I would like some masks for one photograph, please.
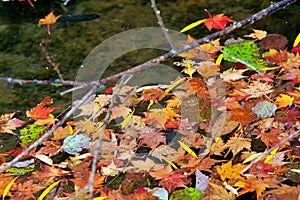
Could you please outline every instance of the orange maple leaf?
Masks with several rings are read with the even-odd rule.
[[[51,33],[50,29],[50,25],[56,23],[56,22],[61,16],[62,15],[55,16],[52,11],[43,19],[40,19],[38,23],[38,26],[45,25],[47,25],[48,32],[49,36]]]
[[[291,106],[293,103],[294,99],[295,98],[285,94],[280,94],[280,96],[276,98],[276,104],[278,107],[279,108],[284,108],[288,106]]]
[[[43,99],[41,103],[40,103],[34,108],[29,111],[26,111],[27,118],[28,117],[29,117],[34,120],[50,118],[49,114],[53,111],[59,107],[44,107],[45,105],[53,103],[51,97],[47,97]]]
[[[225,14],[218,14],[214,16],[213,17],[209,11],[205,9],[206,13],[207,12],[209,16],[209,18],[205,19],[205,21],[204,22],[206,27],[210,30],[213,28],[218,29],[220,30],[225,29],[227,21],[228,22],[233,22],[235,21],[231,19],[226,16],[223,15]]]
[[[248,179],[241,180],[237,182],[234,186],[236,186],[240,188],[244,188],[239,192],[239,196],[246,193],[256,191],[257,199],[259,200],[263,200],[262,193],[265,189],[270,187],[268,183],[265,183],[263,179],[254,177],[255,176],[253,176],[245,177]]]

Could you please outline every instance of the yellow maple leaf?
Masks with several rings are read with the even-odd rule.
[[[40,19],[38,23],[38,26],[52,24],[56,23],[56,21],[62,16],[60,15],[56,16],[52,13],[54,12],[50,12],[44,19]]]
[[[38,23],[38,26],[45,25],[47,25],[48,34],[50,35],[51,33],[50,29],[50,25],[56,23],[56,21],[62,16],[60,15],[56,16],[52,13],[54,12],[50,12],[44,19],[40,19]]]
[[[279,108],[284,108],[288,106],[291,106],[293,103],[294,99],[295,98],[285,94],[280,94],[280,96],[276,98],[276,104],[278,107]]]
[[[266,31],[258,30],[253,29],[254,33],[252,33],[249,35],[245,35],[245,37],[250,37],[256,39],[261,40],[267,36],[267,32]]]
[[[218,166],[216,169],[218,174],[221,176],[221,180],[225,181],[226,177],[228,179],[239,179],[241,171],[245,168],[245,165],[239,164],[232,165],[232,161],[230,160],[229,162],[222,165],[223,166]]]

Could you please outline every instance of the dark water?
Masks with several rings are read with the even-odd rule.
[[[95,13],[100,15],[100,19],[96,20],[67,24],[62,22],[51,25],[51,35],[48,35],[46,26],[38,27],[37,22],[51,11],[56,15],[68,16],[68,12],[62,6],[60,1],[54,1],[36,0],[34,9],[26,2],[1,2],[0,8],[0,76],[23,79],[33,79],[56,80],[58,76],[46,59],[39,45],[40,41],[44,43],[53,61],[57,64],[65,80],[75,80],[78,69],[91,50],[104,40],[116,34],[133,28],[153,26],[157,27],[156,18],[150,6],[150,1],[142,0],[108,0],[104,1],[96,0],[79,0],[71,1],[67,8],[70,13],[77,14]],[[208,17],[204,9],[208,9],[213,14],[224,13],[237,21],[249,16],[269,5],[271,1],[265,0],[261,1],[253,0],[225,0],[221,1],[209,0],[170,0],[158,1],[158,5],[167,28],[179,31],[185,26],[195,21]],[[24,111],[35,106],[44,97],[49,95],[53,97],[56,105],[65,106],[71,103],[71,95],[60,96],[59,93],[71,87],[60,87],[40,85],[19,85],[0,82],[0,113],[4,113],[17,110]],[[234,37],[248,34],[252,28],[265,30],[269,33],[277,33],[287,36],[290,42],[288,47],[300,31],[299,3],[296,3],[244,29],[237,31],[229,36]],[[144,50],[132,52],[112,64],[107,71],[106,75],[113,74],[124,70],[162,53],[161,51],[156,52]],[[210,33],[205,27],[201,26],[189,32],[194,37],[199,38]]]

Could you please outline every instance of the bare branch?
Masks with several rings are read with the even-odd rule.
[[[43,44],[42,42],[40,43],[39,44],[39,45],[42,49],[43,53],[44,53],[49,64],[52,65],[53,68],[57,73],[61,81],[65,81],[64,80],[60,72],[59,68],[59,64],[56,64],[51,58],[46,48]]]
[[[158,9],[156,5],[155,0],[151,0],[151,7],[152,7],[157,18],[158,19],[158,23],[162,30],[172,50],[176,48],[173,42],[168,33],[168,28],[167,30],[163,22],[162,18],[160,14],[161,13]]]

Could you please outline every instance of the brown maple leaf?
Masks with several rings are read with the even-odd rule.
[[[270,88],[272,88],[274,87],[266,83],[264,83],[257,81],[253,81],[248,87],[247,89],[240,89],[241,91],[246,93],[247,95],[251,95],[247,98],[257,98],[265,95],[270,93],[274,91],[274,90]]]
[[[233,153],[233,157],[234,156],[238,153],[245,148],[246,149],[250,151],[251,151],[251,140],[250,138],[246,138],[235,136],[237,137],[231,137],[226,143],[223,147],[225,149],[229,148],[229,150]]]
[[[12,188],[11,189],[12,194],[12,198],[9,198],[13,200],[28,199],[35,199],[34,193],[35,194],[42,189],[46,187],[39,185],[41,184],[34,184],[33,180],[28,180],[28,181],[17,183],[19,184],[13,184]]]
[[[261,133],[256,137],[260,139],[266,146],[271,147],[279,143],[285,136],[284,131],[279,129],[273,128],[269,131],[266,131]],[[284,148],[290,142],[285,143],[287,144],[281,145],[280,149],[281,148]]]
[[[172,170],[173,172],[171,165],[163,166],[158,165],[158,167],[156,167],[152,170],[154,171],[149,172],[150,176],[157,180],[161,180],[162,179],[166,176],[170,174],[171,174]],[[156,169],[157,168],[159,169]]]
[[[148,101],[152,100],[157,101],[161,100],[165,95],[165,92],[161,89],[158,87],[154,87],[156,88],[152,88],[143,90],[142,95],[142,97],[140,97],[144,100],[142,101]]]

